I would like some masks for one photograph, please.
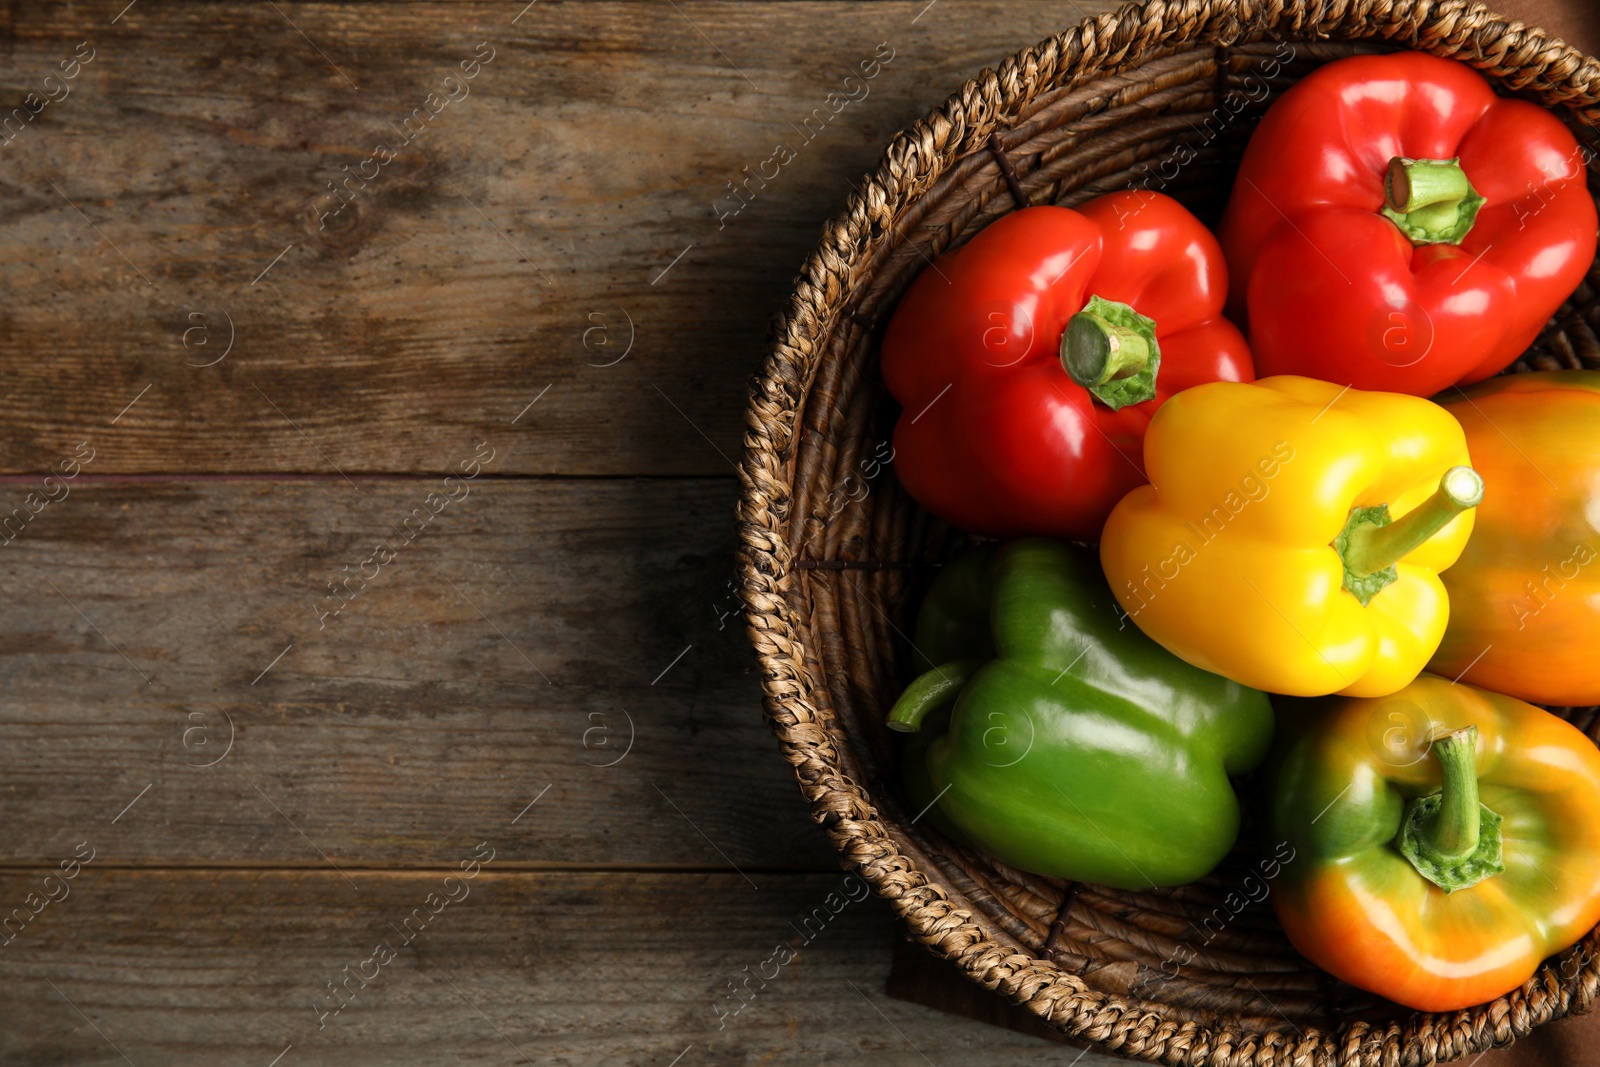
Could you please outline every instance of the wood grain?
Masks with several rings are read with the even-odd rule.
[[[410,472],[446,469],[446,442],[495,428],[523,438],[506,472],[578,474],[729,474],[738,446],[745,383],[763,354],[768,316],[781,306],[802,258],[895,131],[924,115],[982,67],[1109,4],[935,3],[539,3],[514,20],[523,4],[444,3],[288,5],[162,1],[136,4],[112,26],[117,4],[9,4],[0,96],[13,109],[86,40],[95,58],[0,151],[0,470],[46,471],[91,431],[104,439],[101,472]],[[428,96],[487,40],[494,54],[452,103],[429,106]],[[835,116],[826,102],[883,42],[894,56]],[[760,171],[783,141],[796,155],[733,216],[732,184]],[[350,176],[352,206],[331,218],[330,184]],[[399,154],[385,164],[371,158],[380,143]]]
[[[797,264],[887,139],[982,66],[1061,25],[1057,9],[1009,4],[560,4],[363,4],[117,3],[0,3],[0,103],[15,109],[84,40],[95,52],[71,86],[0,150],[0,527],[0,676],[9,700],[0,709],[0,900],[26,911],[47,870],[84,840],[100,851],[64,899],[1,948],[0,1061],[24,1063],[679,1063],[949,1061],[1034,1062],[1055,1049],[883,998],[893,924],[879,902],[856,904],[723,1031],[713,1007],[842,877],[764,726],[731,592],[732,478],[745,382]],[[476,841],[493,838],[496,866],[355,1005],[320,1030],[312,998],[414,906]],[[750,205],[719,227],[714,202],[770,154],[882,40],[896,58]],[[417,508],[479,440],[497,447],[493,466],[331,621],[327,593]],[[327,182],[359,167],[482,40],[495,58],[325,226]],[[37,504],[82,441],[95,452],[64,501]],[[596,475],[597,481],[519,480],[516,475]]]
[[[734,874],[500,873],[498,856],[472,880],[443,883],[457,865],[431,872],[356,874],[351,885],[330,872],[229,872],[212,876],[86,867],[0,953],[0,993],[9,1005],[0,1029],[0,1059],[11,1063],[132,1064],[268,1064],[283,1052],[279,1067],[360,1063],[642,1065],[828,1062],[841,1066],[1065,1063],[1101,1067],[1114,1061],[1058,1046],[889,999],[882,992],[893,937],[887,907],[841,875],[763,875],[756,891]],[[42,879],[33,873],[0,875],[0,903],[20,906]],[[503,839],[503,822],[459,848],[462,859]],[[373,953],[382,942],[396,955],[385,965]],[[787,964],[780,943],[797,950]]]
[[[486,473],[453,489],[457,496],[409,543],[394,531],[442,485],[441,479],[79,482],[0,550],[0,673],[8,699],[0,706],[0,862],[42,861],[111,819],[149,784],[152,789],[117,824],[117,863],[324,865],[315,847],[340,866],[432,864],[452,855],[459,837],[508,820],[546,786],[551,790],[504,841],[508,861],[535,864],[836,867],[762,718],[751,658],[731,594],[732,486],[725,480],[494,480]],[[377,569],[337,617],[327,581]],[[387,567],[365,566],[379,540],[397,549]]]

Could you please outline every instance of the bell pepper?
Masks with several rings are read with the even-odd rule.
[[[915,646],[931,668],[912,682],[890,712],[889,727],[919,734],[905,754],[905,778],[914,806],[955,836],[1008,864],[1040,874],[1125,888],[1177,885],[1211,871],[1232,845],[1239,826],[1239,806],[1228,776],[1250,770],[1266,756],[1273,723],[1266,695],[1196,669],[1172,657],[1132,626],[1123,626],[1091,549],[1036,537],[975,549],[943,569],[918,617]]]
[[[1600,431],[1600,374],[1586,371],[1558,371],[1499,376],[1464,393],[1452,392],[1438,399],[1461,422],[1475,466],[1491,484],[1506,487],[1478,509],[1474,534],[1458,562],[1443,577],[1453,610],[1441,644],[1428,669],[1535,703],[1570,706],[1600,704],[1600,662],[1594,653],[1600,637]]]
[[[1099,551],[1113,591],[1133,622],[1167,649],[1192,664],[1252,687],[1289,695],[1381,695],[1401,689],[1419,673],[1438,646],[1448,618],[1448,599],[1437,575],[1459,556],[1472,529],[1471,509],[1483,493],[1483,482],[1470,467],[1462,428],[1444,408],[1417,397],[1354,390],[1307,378],[1280,375],[1251,384],[1213,382],[1176,396],[1156,414],[1145,439],[1145,459],[1152,483],[1125,496],[1107,522]]]
[[[1282,735],[1270,774],[1273,818],[1279,836],[1294,849],[1295,860],[1283,866],[1273,898],[1283,928],[1296,949],[1319,967],[1354,985],[1421,1011],[1451,1011],[1493,999],[1527,982],[1543,959],[1579,941],[1600,919],[1600,753],[1582,732],[1554,715],[1514,699],[1424,674],[1405,690],[1384,699],[1337,698],[1295,703],[1279,716]]]
[[[1074,209],[1043,205],[1015,211],[990,224],[962,248],[937,258],[912,284],[887,327],[880,354],[885,382],[903,408],[894,435],[897,477],[925,508],[962,531],[994,537],[1041,534],[1093,541],[1115,501],[1143,479],[1140,446],[1148,419],[1167,396],[1204,381],[1253,379],[1248,350],[1241,332],[1222,316],[1227,281],[1220,248],[1205,227],[1177,202],[1160,194],[1123,191],[1098,198]]]
[[[1518,358],[1581,279],[1596,254],[1597,220],[1585,177],[1591,155],[1556,117],[1532,103],[1497,95],[1482,76],[1458,62],[1415,52],[1349,57],[1322,66],[1287,91],[1268,111],[1247,145],[1220,232],[1234,286],[1234,318],[1246,323],[1259,374],[1302,374],[1364,389],[1427,394],[1491,376]]]

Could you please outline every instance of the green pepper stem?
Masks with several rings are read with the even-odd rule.
[[[1437,243],[1460,244],[1470,230],[1484,201],[1472,186],[1460,165],[1459,159],[1412,159],[1398,156],[1391,159],[1385,174],[1383,214],[1388,217],[1415,243]]]
[[[1069,319],[1059,341],[1059,358],[1067,376],[1112,410],[1154,399],[1161,358],[1155,322],[1127,304],[1091,295],[1081,310]]]
[[[1457,160],[1432,160],[1395,157],[1389,163],[1386,176],[1386,197],[1388,206],[1402,213],[1408,213],[1421,208],[1447,201],[1460,202],[1472,188]]]
[[[953,700],[960,691],[983,664],[981,659],[954,661],[938,666],[914,679],[897,700],[890,712],[886,724],[891,729],[901,732],[917,732],[928,714]]]
[[[1441,804],[1436,816],[1423,831],[1423,839],[1441,860],[1459,861],[1477,849],[1480,831],[1478,782],[1475,768],[1476,726],[1470,726],[1434,741],[1430,749],[1440,765],[1442,778]]]
[[[1077,312],[1070,318],[1062,339],[1061,360],[1070,377],[1085,388],[1093,388],[1115,380],[1130,377],[1144,369],[1149,362],[1150,348],[1144,337],[1132,329],[1114,324],[1088,310]]]
[[[1477,730],[1473,725],[1434,739],[1430,749],[1440,766],[1442,791],[1408,802],[1395,845],[1422,876],[1450,893],[1466,888],[1503,871],[1501,816],[1480,803],[1475,761]]]
[[[1383,525],[1359,524],[1347,530],[1342,554],[1347,572],[1359,577],[1382,571],[1393,565],[1432,537],[1461,513],[1478,505],[1482,500],[1484,485],[1481,476],[1469,466],[1455,466],[1445,472],[1436,490],[1428,499],[1399,519]]]

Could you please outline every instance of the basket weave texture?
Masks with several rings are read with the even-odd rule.
[[[898,297],[925,266],[1021,203],[1072,205],[1131,184],[1172,194],[1213,225],[1223,207],[1244,141],[1268,104],[1317,65],[1356,52],[1414,48],[1470,63],[1499,88],[1549,106],[1590,147],[1600,118],[1600,63],[1542,33],[1465,2],[1156,0],[1097,17],[983,71],[925,119],[898,135],[804,265],[765,366],[752,383],[740,478],[740,577],[769,719],[814,814],[843,858],[892,903],[911,933],[972,977],[1100,1049],[1163,1064],[1401,1066],[1456,1059],[1508,1042],[1549,1020],[1589,1009],[1600,987],[1600,938],[1595,934],[1544,965],[1525,986],[1489,1004],[1450,1014],[1419,1014],[1353,989],[1313,967],[1289,947],[1262,892],[1259,861],[1272,847],[1248,821],[1234,855],[1201,884],[1138,893],[1048,879],[1009,868],[920,827],[896,788],[896,750],[882,720],[911,671],[908,639],[917,592],[966,539],[924,513],[896,484],[887,450],[896,411],[878,380],[877,341]],[[1514,370],[1600,367],[1600,271],[1590,275]],[[1555,709],[1594,738],[1600,735],[1595,708]]]

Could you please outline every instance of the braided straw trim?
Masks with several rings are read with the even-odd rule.
[[[876,363],[853,355],[869,344],[873,315],[885,313],[899,289],[865,285],[905,254],[903,237],[921,222],[929,195],[986,167],[995,173],[998,198],[961,205],[961,227],[1011,208],[990,147],[1027,140],[1036,122],[1104,84],[1128,84],[1183,66],[1190,54],[1272,40],[1377,42],[1457,58],[1591,127],[1600,123],[1600,63],[1538,30],[1503,20],[1475,2],[1413,0],[1243,0],[1153,0],[1099,16],[984,70],[930,115],[898,135],[803,266],[765,366],[752,382],[740,476],[740,577],[751,639],[759,658],[766,715],[818,821],[847,864],[859,870],[919,938],[986,987],[1000,992],[1079,1038],[1120,1054],[1173,1065],[1413,1065],[1463,1057],[1512,1041],[1543,1022],[1591,1007],[1600,985],[1594,934],[1578,948],[1584,963],[1568,981],[1545,966],[1524,987],[1477,1010],[1282,1030],[1288,1018],[1242,1021],[1094,989],[1046,943],[1062,928],[1087,921],[1069,900],[1058,917],[1047,914],[1051,888],[1031,875],[965,864],[928,848],[922,838],[882,814],[865,788],[885,758],[871,746],[855,751],[834,709],[861,703],[864,715],[883,713],[871,686],[858,687],[855,676],[892,686],[895,649],[870,624],[883,605],[902,606],[910,586],[901,571],[870,571],[833,582],[801,578],[796,560],[848,558],[855,544],[927,536],[927,518],[884,507],[832,521],[819,510],[834,488],[833,472],[850,469],[864,443],[830,439],[826,411],[806,411],[813,393],[868,404],[860,377]],[[983,906],[997,892],[1031,901],[1026,916]],[[1063,178],[1042,165],[1022,183],[1037,189]],[[850,679],[824,670],[823,661],[850,664]],[[840,619],[845,634],[812,624],[815,617]],[[1558,337],[1555,348],[1572,363],[1572,343]],[[1591,312],[1593,290],[1579,293]]]

